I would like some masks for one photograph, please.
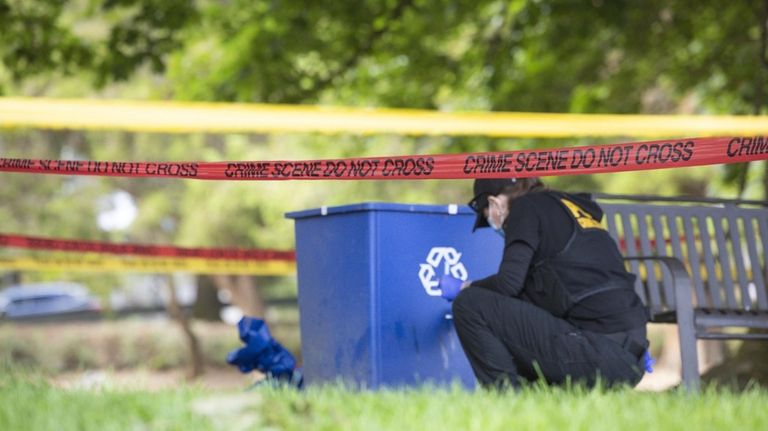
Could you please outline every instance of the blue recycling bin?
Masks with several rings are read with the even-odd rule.
[[[503,245],[502,239],[488,228],[471,233],[475,215],[469,207],[452,205],[418,205],[387,203],[361,203],[352,205],[319,208],[287,213],[287,217],[295,220],[297,269],[303,369],[306,384],[312,385],[342,381],[360,387],[368,388],[416,386],[426,383],[444,385],[459,381],[468,388],[474,388],[475,379],[454,330],[450,304],[439,296],[437,279],[445,272],[462,279],[478,279],[496,272],[500,261]]]

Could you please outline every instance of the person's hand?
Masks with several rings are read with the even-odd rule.
[[[462,281],[462,280],[446,274],[440,278],[438,287],[441,289],[441,297],[449,301],[453,301],[461,290],[463,288],[470,283]]]

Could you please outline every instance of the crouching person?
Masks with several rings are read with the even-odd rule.
[[[635,276],[627,272],[617,245],[601,225],[602,209],[586,195],[574,195],[547,189],[538,179],[477,179],[474,184],[475,195],[469,205],[478,213],[474,229],[491,228],[504,237],[504,250],[498,273],[483,279],[461,283],[454,289],[443,289],[448,300],[454,294],[453,311],[455,326],[464,351],[480,384],[487,387],[518,387],[521,383],[542,378],[549,384],[558,385],[570,381],[593,386],[599,381],[604,385],[636,385],[649,365],[646,335],[647,312],[633,288]],[[444,279],[440,285],[456,285],[457,281]]]

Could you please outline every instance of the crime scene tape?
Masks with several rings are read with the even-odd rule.
[[[172,257],[229,260],[267,261],[271,260],[295,262],[295,251],[284,251],[257,249],[188,248],[180,247],[125,243],[120,244],[101,242],[17,235],[0,234],[0,247],[11,247],[41,250],[82,252],[105,253],[112,254]]]
[[[0,158],[0,172],[18,172],[43,174],[127,177],[157,177],[214,180],[347,180],[456,179],[510,177],[516,178],[603,173],[672,168],[743,162],[768,159],[768,138],[761,135],[650,141],[602,145],[502,152],[431,155],[420,155],[292,161],[198,162],[130,162],[67,160],[45,160],[22,158]]]
[[[658,137],[691,134],[710,136],[733,134],[768,134],[768,116],[639,115],[501,112],[448,112],[408,109],[357,108],[349,107],[152,101],[28,98],[0,98],[0,128],[27,127],[58,129],[124,130],[138,132],[161,132],[178,133],[201,132],[252,132],[265,133],[298,132],[422,135],[433,135],[509,137],[639,136]]]
[[[284,260],[241,260],[163,257],[136,257],[108,256],[91,254],[81,255],[62,255],[57,253],[53,256],[9,257],[0,257],[0,269],[9,270],[54,270],[84,272],[135,272],[154,273],[187,272],[205,274],[280,275],[290,275],[295,274],[295,262]]]

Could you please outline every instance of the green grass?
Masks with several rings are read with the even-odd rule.
[[[0,377],[0,429],[8,431],[57,430],[66,431],[73,430],[212,430],[209,419],[191,412],[190,404],[201,393],[190,388],[174,391],[154,392],[111,390],[65,390],[52,387],[42,377],[19,374],[7,374]]]
[[[220,429],[229,431],[265,429],[286,430],[540,430],[687,430],[768,429],[768,391],[756,389],[738,393],[710,389],[695,397],[679,392],[656,393],[619,390],[556,389],[533,387],[518,393],[467,392],[459,388],[445,389],[426,388],[406,391],[358,392],[337,387],[312,388],[303,392],[280,389],[261,388],[239,392],[209,392],[196,387],[151,392],[138,390],[104,389],[61,389],[50,386],[42,377],[11,372],[0,375],[0,430],[183,430]]]
[[[538,388],[534,387],[518,393],[465,392],[457,388],[450,390],[422,390],[407,392],[396,391],[352,393],[334,388],[311,390],[306,393],[283,391],[264,392],[262,406],[263,424],[290,430],[313,429],[324,430],[503,430],[641,430],[645,431],[668,430],[689,430],[768,429],[768,392],[755,390],[739,394],[709,390],[698,396],[689,396],[681,392],[651,393],[628,390],[599,390]]]

